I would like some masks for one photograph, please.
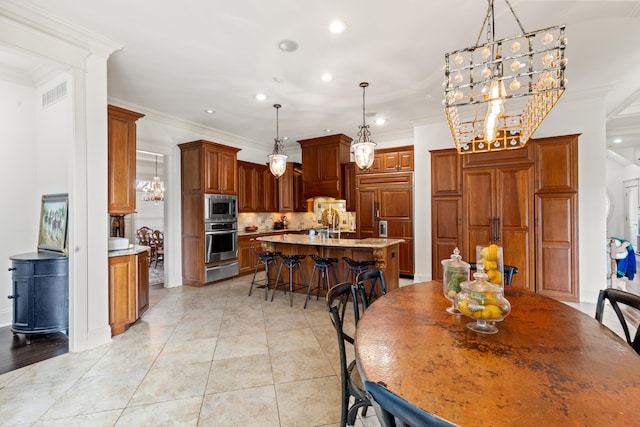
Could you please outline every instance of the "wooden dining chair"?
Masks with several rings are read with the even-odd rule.
[[[358,410],[362,408],[362,416],[366,416],[366,410],[370,406],[370,402],[365,392],[363,383],[356,365],[355,357],[349,363],[347,359],[347,344],[354,346],[354,337],[345,331],[345,327],[346,321],[345,316],[349,311],[349,298],[352,294],[352,284],[347,282],[342,282],[329,289],[326,295],[326,305],[331,317],[332,323],[336,331],[339,348],[341,379],[341,427],[348,425],[354,425]],[[350,397],[354,397],[354,402],[350,405]],[[354,322],[352,330],[355,330],[355,317]],[[352,350],[349,354],[354,354]]]
[[[153,243],[155,246],[155,255],[153,260],[154,262],[154,267],[157,267],[158,261],[164,261],[164,235],[162,231],[158,230],[153,230]]]
[[[379,421],[382,427],[395,427],[399,425],[411,427],[450,427],[455,425],[441,418],[427,412],[419,408],[391,391],[381,383],[366,381],[364,385]]]
[[[633,341],[630,335],[628,323],[622,311],[625,307],[637,310],[636,314],[640,313],[640,296],[615,288],[608,288],[600,290],[596,308],[595,318],[602,324],[603,320],[605,301],[610,303],[622,326],[627,343],[640,355],[640,327],[637,328]],[[619,307],[622,303],[623,308]]]
[[[153,235],[153,230],[147,226],[139,227],[135,234],[138,238],[138,244],[141,246],[147,246],[152,249],[149,258],[151,260],[153,260],[155,256],[155,250],[156,246],[154,242]]]
[[[386,286],[383,272],[379,269],[368,269],[356,275],[356,282],[352,289],[352,297],[354,305],[354,313],[356,321],[356,325],[363,313],[375,299],[386,294]]]

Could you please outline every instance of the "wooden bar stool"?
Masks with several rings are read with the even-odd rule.
[[[334,281],[336,285],[338,283],[336,274],[333,266],[338,260],[335,258],[324,258],[314,254],[309,256],[314,260],[314,265],[307,289],[307,294],[304,306],[305,309],[310,298],[311,288],[316,271],[318,272],[316,289],[317,291],[317,301],[319,298],[320,288],[325,286],[328,291],[331,286],[329,278],[329,270],[333,271]]]
[[[371,260],[354,260],[346,256],[342,258],[349,266],[346,272],[345,278],[344,282],[348,282],[351,274],[353,273],[354,282],[355,284],[355,279],[357,275],[369,269],[369,266],[375,265],[375,261]]]
[[[277,261],[276,256],[280,254],[280,252],[256,252],[255,254],[258,258],[255,268],[253,278],[251,282],[251,286],[249,292],[249,296],[251,296],[252,290],[255,284],[258,288],[263,287],[265,288],[265,301],[267,300],[269,287],[269,266],[272,265],[275,267],[277,266]],[[260,279],[256,281],[256,277],[257,273],[262,266],[264,266],[265,275],[265,279]]]
[[[283,266],[289,270],[289,280],[290,302],[290,306],[292,306],[293,300],[293,294],[294,290],[306,286],[306,281],[300,261],[306,257],[306,255],[296,255],[278,254],[282,261],[280,264],[272,294],[271,301],[273,300],[279,283],[282,283],[282,287],[285,294],[286,294],[285,283],[280,281]],[[294,284],[293,279],[293,272],[296,267],[299,269],[304,285],[300,284]]]

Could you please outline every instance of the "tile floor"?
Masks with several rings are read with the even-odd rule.
[[[338,426],[340,418],[340,381],[336,337],[323,301],[311,300],[306,310],[302,309],[305,297],[296,293],[293,308],[289,307],[289,298],[279,291],[274,302],[265,302],[263,289],[255,289],[251,297],[247,296],[251,275],[200,288],[185,287],[152,289],[150,309],[140,321],[110,343],[81,353],[69,353],[0,376],[0,426]],[[360,427],[380,426],[371,407],[366,418],[359,417],[356,425]],[[592,317],[594,308],[586,307]]]

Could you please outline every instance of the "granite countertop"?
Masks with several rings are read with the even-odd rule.
[[[298,245],[319,246],[347,247],[358,248],[383,248],[404,242],[404,239],[376,238],[359,239],[333,238],[321,238],[317,236],[312,239],[309,235],[295,234],[283,234],[279,235],[258,237],[257,240],[266,242],[288,244]]]
[[[292,228],[276,230],[275,229],[267,228],[258,229],[255,231],[247,231],[242,228],[238,230],[238,236],[256,235],[271,234],[278,235],[276,234],[293,233],[297,233],[307,231],[311,229],[318,229],[321,227],[312,228],[314,227],[303,227],[301,228]],[[342,230],[342,233],[355,233],[355,230]]]
[[[108,256],[110,257],[121,256],[132,255],[136,255],[145,251],[150,251],[150,247],[146,246],[137,245],[133,245],[132,247],[126,249],[118,250],[114,250],[108,251]]]

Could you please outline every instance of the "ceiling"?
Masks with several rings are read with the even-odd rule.
[[[368,0],[343,0],[315,1],[271,0],[160,2],[153,0],[115,0],[96,2],[69,0],[21,0],[20,5],[41,9],[48,15],[107,38],[124,46],[108,60],[108,95],[111,102],[135,106],[233,134],[269,150],[276,132],[276,114],[273,103],[283,104],[279,112],[279,134],[292,141],[324,135],[325,129],[355,137],[362,120],[362,90],[358,83],[365,81],[370,84],[366,91],[366,110],[374,141],[411,137],[414,124],[445,120],[442,105],[442,68],[445,53],[475,44],[488,6],[486,0]],[[526,32],[564,23],[567,27],[568,89],[563,97],[606,96],[607,140],[623,159],[635,157],[635,146],[640,147],[640,41],[640,1],[510,0]],[[495,0],[496,39],[521,33],[503,0]],[[28,65],[11,62],[15,52],[0,51],[0,65],[4,65],[3,75]],[[328,32],[328,24],[336,18],[346,22],[347,28],[341,35]],[[296,41],[298,49],[292,52],[281,51],[277,45],[284,40]],[[320,76],[328,71],[334,78],[327,83]],[[372,124],[377,116],[386,118],[382,126]],[[267,95],[264,101],[255,100],[257,92]],[[613,138],[622,138],[623,142],[614,144]],[[214,114],[205,113],[206,108],[215,110]]]

